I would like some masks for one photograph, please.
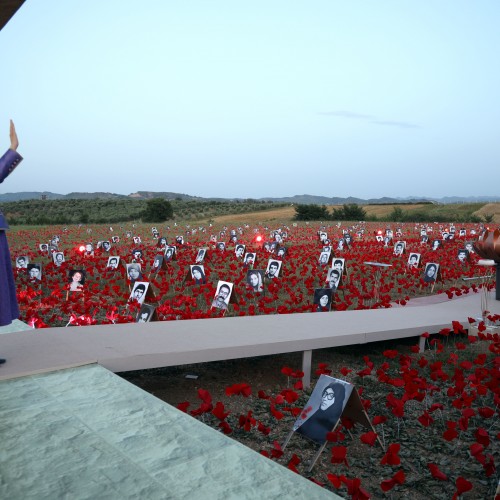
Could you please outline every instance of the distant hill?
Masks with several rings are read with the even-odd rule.
[[[412,197],[402,198],[387,197],[364,199],[353,197],[329,197],[304,194],[287,197],[268,197],[256,199],[254,201],[269,201],[281,203],[302,204],[339,205],[353,203],[364,205],[368,204],[423,203],[433,202],[446,204],[483,202],[500,202],[500,196],[445,197],[441,198]],[[0,194],[0,202],[11,202],[15,201],[46,198],[50,200],[59,199],[134,199],[143,200],[158,197],[171,200],[194,201],[219,201],[223,202],[234,201],[245,201],[241,198],[235,198],[199,197],[181,193],[165,192],[140,191],[127,195],[103,192],[85,193],[74,192],[65,195],[51,192],[24,192]]]

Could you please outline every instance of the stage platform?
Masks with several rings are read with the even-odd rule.
[[[468,325],[467,318],[481,316],[481,294],[470,294],[451,300],[444,296],[439,297],[439,303],[432,297],[433,304],[418,298],[419,305],[372,310],[217,318],[209,319],[60,328],[33,329],[0,335],[0,355],[8,361],[0,367],[0,380],[94,363],[98,363],[114,372],[119,372],[302,351],[304,355],[305,384],[308,385],[312,350],[392,339],[420,336],[424,332],[434,333],[451,325],[453,319]],[[492,313],[500,314],[500,301],[494,300],[494,294],[490,291],[489,308]]]
[[[98,365],[92,365],[7,380],[0,382],[0,498],[12,500],[97,499],[123,500],[128,499],[166,500],[275,499],[279,498],[331,500],[339,497],[165,403]]]

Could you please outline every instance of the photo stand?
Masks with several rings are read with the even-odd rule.
[[[137,314],[136,319],[136,323],[141,323],[158,321],[159,319],[156,311],[156,307],[150,304],[148,304],[144,302],[141,306],[141,307]],[[145,321],[141,320],[141,316],[145,313],[143,312],[148,312],[148,319]]]
[[[371,430],[377,434],[377,440],[384,452],[385,450],[383,444],[364,408],[360,397],[356,387],[353,387],[352,391],[349,397],[348,401],[339,417],[332,428],[330,432],[334,432],[343,418],[349,418],[352,422],[357,423]],[[321,454],[327,445],[328,441],[325,440],[321,445],[313,457],[309,465],[308,472],[310,473]],[[284,451],[293,435],[296,431],[292,429],[287,436],[282,448]],[[350,435],[352,439],[352,435],[349,430]]]
[[[156,300],[156,296],[153,290],[153,287],[151,282],[144,282],[147,283],[148,285],[144,297],[142,300],[141,307],[144,302],[148,301],[148,302]],[[130,289],[130,293],[132,293],[133,289],[134,289],[135,283],[128,289]],[[130,296],[127,302],[126,307],[128,310],[130,301]],[[142,280],[137,280],[137,282],[143,282]]]

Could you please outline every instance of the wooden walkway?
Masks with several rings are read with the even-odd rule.
[[[415,301],[412,306],[373,310],[237,317],[210,319],[61,328],[52,328],[0,334],[0,355],[8,361],[0,367],[0,380],[94,363],[99,364],[114,372],[118,372],[284,353],[303,351],[304,384],[308,385],[312,350],[408,337],[418,337],[424,332],[437,333],[440,329],[451,326],[451,321],[456,320],[467,326],[467,317],[479,317],[481,299],[478,293],[450,300],[442,296],[442,302],[428,304],[424,299]],[[500,314],[500,302],[490,293],[489,308],[492,313]]]

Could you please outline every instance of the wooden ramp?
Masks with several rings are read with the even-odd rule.
[[[0,369],[0,380],[93,363],[97,363],[114,372],[118,372],[275,354],[304,351],[304,371],[306,375],[304,382],[308,383],[312,350],[377,341],[417,336],[425,332],[436,333],[441,329],[450,326],[453,319],[467,325],[467,318],[480,316],[480,294],[469,295],[444,302],[386,309],[304,314],[255,316],[129,324],[58,328],[22,331],[0,335],[0,355],[8,360]],[[500,301],[495,301],[490,293],[489,308],[492,313],[500,314]]]

